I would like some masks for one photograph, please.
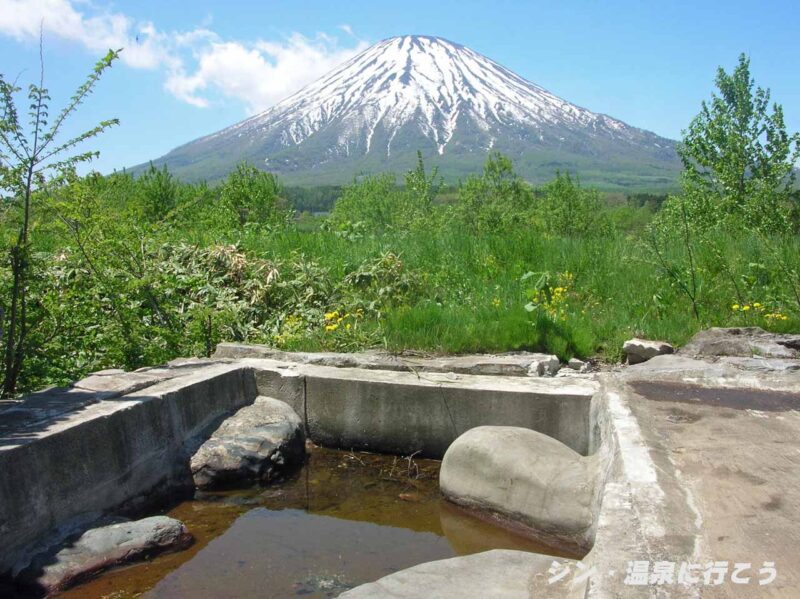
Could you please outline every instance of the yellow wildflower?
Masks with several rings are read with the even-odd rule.
[[[335,323],[333,324],[329,324],[325,326],[325,330],[329,332],[335,331],[338,327],[339,325]]]
[[[765,314],[766,319],[771,321],[776,320],[785,321],[789,319],[789,317],[788,316],[781,313],[776,312],[774,313]]]
[[[733,304],[731,307],[732,310],[737,311],[741,308],[740,307],[739,304]]]
[[[743,311],[749,311],[751,309],[750,305],[744,305],[742,308]]]

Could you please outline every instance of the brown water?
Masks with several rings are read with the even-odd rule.
[[[253,597],[334,597],[347,589],[419,563],[497,548],[517,549],[573,557],[517,533],[476,518],[442,500],[438,488],[439,462],[314,448],[306,466],[288,480],[263,488],[199,495],[165,512],[185,523],[197,540],[191,548],[112,572],[59,595],[77,599],[135,597],[213,599]]]

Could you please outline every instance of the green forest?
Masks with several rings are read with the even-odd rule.
[[[94,154],[82,150],[117,121],[104,121],[77,137],[60,140],[62,126],[92,93],[117,57],[111,51],[59,112],[42,82],[23,90],[0,78],[0,229],[3,244],[0,277],[3,396],[8,397],[68,381],[107,367],[134,369],[182,356],[209,356],[219,341],[258,343],[290,350],[422,350],[445,353],[529,350],[617,362],[624,339],[637,335],[681,344],[702,327],[743,325],[783,332],[800,329],[800,203],[795,179],[800,137],[785,130],[782,108],[754,83],[744,55],[733,72],[718,71],[715,90],[686,129],[678,150],[685,169],[673,195],[611,196],[582,184],[578,173],[554,173],[551,182],[536,188],[515,174],[513,160],[500,154],[488,154],[484,169],[447,188],[422,161],[408,173],[360,176],[350,186],[314,189],[284,188],[276,176],[244,163],[216,185],[182,183],[164,169],[153,168],[135,177],[126,173],[78,175]]]

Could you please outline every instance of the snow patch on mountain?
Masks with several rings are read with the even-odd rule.
[[[362,153],[377,151],[391,157],[392,143],[401,129],[409,125],[435,144],[438,153],[443,156],[459,127],[471,125],[485,136],[481,147],[493,147],[500,129],[532,129],[539,141],[564,139],[564,130],[580,131],[591,130],[594,134],[642,143],[640,131],[606,115],[595,113],[565,101],[469,48],[437,37],[419,36],[401,36],[379,42],[328,74],[265,112],[204,139],[236,135],[255,139],[276,138],[283,147],[297,146],[328,127],[336,126],[336,151],[349,156],[352,148],[360,148]],[[384,145],[377,149],[373,144],[379,130]]]

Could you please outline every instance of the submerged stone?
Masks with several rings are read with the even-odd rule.
[[[251,405],[241,409],[222,423],[191,459],[191,470],[195,485],[202,489],[225,486],[241,483],[266,483],[291,467],[301,464],[305,458],[305,437],[301,419],[289,405],[276,399],[260,396]]]
[[[152,557],[163,552],[185,548],[192,543],[193,538],[182,522],[165,516],[156,516],[136,521],[119,523],[88,530],[75,539],[37,556],[16,578],[23,587],[47,594],[57,592],[113,567]]]

